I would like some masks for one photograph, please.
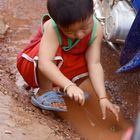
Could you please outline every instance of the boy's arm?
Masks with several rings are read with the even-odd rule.
[[[53,62],[58,46],[59,46],[59,42],[58,41],[57,36],[54,29],[53,29],[51,21],[47,21],[49,22],[45,23],[44,28],[44,32],[40,43],[39,52],[39,59],[38,66],[40,70],[44,75],[45,77],[53,82],[62,88],[63,88],[67,85],[71,83],[71,81],[69,80],[62,74],[54,63],[54,60]]]
[[[102,112],[103,116],[103,119],[107,118],[106,117],[106,110],[107,108],[111,110],[115,115],[117,120],[119,119],[118,114],[118,110],[119,110],[118,106],[112,104],[107,98],[107,96],[104,83],[104,74],[102,66],[100,62],[101,48],[102,41],[103,37],[103,33],[101,24],[98,21],[97,24],[97,28],[94,41],[93,42],[89,47],[86,53],[86,58],[88,67],[89,75],[92,85],[93,85],[97,95],[98,95]]]
[[[86,58],[88,67],[89,75],[91,81],[94,86],[94,87],[99,98],[105,97],[107,96],[106,93],[104,83],[104,78],[103,69],[100,62],[101,49],[101,45],[103,37],[103,33],[102,28],[99,22],[97,22],[97,27],[94,41],[93,42],[89,47],[86,53]]]
[[[38,67],[41,72],[42,72],[45,77],[60,87],[66,90],[67,93],[70,98],[74,98],[76,101],[80,101],[78,102],[83,105],[85,101],[83,92],[80,88],[75,85],[66,77],[65,77],[54,63],[53,60],[56,54],[56,52],[58,48],[59,44],[57,36],[54,29],[53,29],[51,21],[48,21],[44,26],[44,32],[40,43],[39,52],[39,56]]]

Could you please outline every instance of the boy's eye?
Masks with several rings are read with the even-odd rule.
[[[84,26],[83,25],[82,30],[87,30],[91,28],[91,24],[86,25],[88,26]]]
[[[82,27],[83,30],[86,30],[90,27],[84,26],[86,27]]]
[[[88,27],[86,26],[82,26],[81,29],[86,29]]]
[[[74,33],[71,32],[65,32],[70,35]]]

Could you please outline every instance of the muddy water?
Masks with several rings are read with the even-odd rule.
[[[99,103],[95,94],[93,91],[93,89],[90,84],[90,82],[88,79],[81,84],[81,88],[89,93],[90,93],[90,97],[86,102],[86,103],[84,107],[81,107],[76,103],[67,99],[66,98],[67,105],[69,110],[67,114],[61,114],[62,117],[66,118],[73,123],[73,127],[74,126],[78,129],[81,134],[90,140],[112,140],[112,139],[116,140],[120,140],[124,132],[131,124],[123,118],[122,113],[120,113],[120,121],[118,122],[116,121],[114,116],[109,112],[107,112],[107,118],[106,120],[102,120],[101,117],[101,113],[99,105]]]
[[[81,84],[81,88],[82,88],[90,93],[90,97],[83,108],[76,103],[68,99],[66,101],[68,108],[68,113],[58,114],[67,120],[69,120],[78,131],[79,133],[90,140],[120,140],[124,132],[130,124],[128,120],[134,121],[138,106],[139,88],[140,83],[139,78],[139,72],[137,71],[120,75],[115,73],[116,70],[119,66],[119,56],[112,50],[108,47],[104,45],[102,55],[102,61],[105,73],[105,82],[108,93],[112,102],[117,103],[121,107],[120,120],[118,123],[109,111],[107,117],[107,119],[103,121],[101,118],[101,114],[98,102],[94,92],[88,80]],[[11,64],[15,62],[15,57],[18,52],[25,47],[26,43],[28,42],[30,37],[35,33],[38,25],[39,25],[42,14],[46,12],[45,1],[41,0],[30,0],[26,1],[20,0],[5,0],[0,2],[1,17],[2,15],[5,21],[10,27],[9,32],[8,30],[8,35],[5,39],[5,46],[8,46],[10,52],[10,49],[15,49],[15,54],[8,54],[12,59]]]

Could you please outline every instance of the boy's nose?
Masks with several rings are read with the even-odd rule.
[[[76,38],[81,39],[84,37],[85,33],[81,32],[83,31],[78,31],[76,35]]]

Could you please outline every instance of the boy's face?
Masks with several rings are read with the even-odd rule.
[[[90,17],[83,21],[77,22],[73,24],[67,28],[60,27],[61,30],[64,34],[65,35],[70,38],[73,39],[81,39],[91,32],[93,27],[93,16],[90,16]]]

